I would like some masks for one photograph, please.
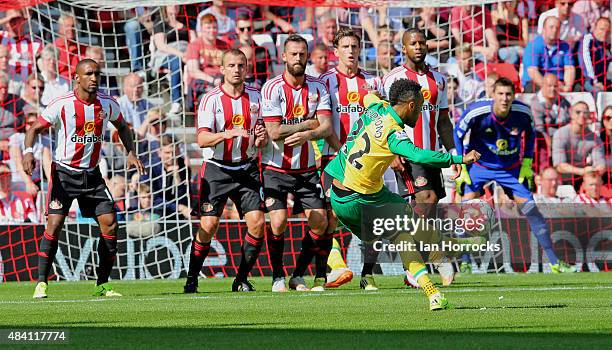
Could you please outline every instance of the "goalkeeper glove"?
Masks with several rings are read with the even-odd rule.
[[[532,191],[535,189],[534,176],[532,165],[533,159],[531,158],[523,158],[522,164],[520,170],[518,179],[519,183],[524,183],[525,180],[527,180],[527,186],[530,191]]]
[[[462,168],[460,175],[455,179],[456,187],[456,193],[462,196],[463,194],[463,188],[465,184],[471,185],[472,181],[469,175],[469,173],[465,164],[461,164],[461,170]]]

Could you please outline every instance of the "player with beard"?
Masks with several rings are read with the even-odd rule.
[[[350,28],[342,28],[335,35],[333,42],[335,55],[340,59],[337,66],[327,71],[319,77],[326,85],[330,93],[332,112],[332,122],[334,134],[327,138],[322,147],[321,170],[335,157],[339,149],[346,141],[352,125],[364,111],[364,97],[371,92],[382,93],[382,85],[379,78],[361,69],[358,64],[361,45],[360,37]],[[340,246],[334,238],[333,247],[328,260],[331,271],[327,278],[326,287],[337,287],[352,280],[353,274],[348,268],[340,252]],[[378,290],[372,276],[362,273],[361,288],[367,290]],[[327,233],[332,234],[336,229],[337,220],[329,205],[328,214],[328,222]],[[331,178],[322,172],[323,185],[328,203],[331,184]]]
[[[285,40],[283,56],[287,71],[265,83],[262,89],[262,114],[271,140],[262,153],[262,174],[264,189],[265,205],[269,213],[272,233],[268,235],[268,248],[270,261],[273,269],[273,292],[286,292],[285,275],[283,267],[284,235],[287,224],[287,200],[289,191],[305,211],[310,229],[303,237],[301,250],[294,273],[289,282],[289,288],[301,291],[309,291],[303,276],[313,257],[316,256],[316,275],[312,291],[322,291],[326,282],[327,259],[332,246],[332,235],[327,233],[327,219],[323,189],[316,168],[314,148],[311,141],[325,138],[332,135],[330,99],[326,87],[320,80],[305,74],[308,51],[306,40],[298,35],[291,35]]]
[[[448,114],[447,84],[443,75],[436,71],[430,69],[425,62],[427,52],[426,36],[422,31],[416,28],[410,28],[405,31],[402,37],[402,49],[407,63],[394,69],[382,78],[385,96],[388,96],[390,87],[397,79],[408,79],[418,82],[422,88],[422,92],[425,102],[422,108],[422,112],[414,127],[407,127],[406,132],[417,147],[428,150],[437,150],[439,137],[448,152],[452,154],[456,154],[453,132],[453,127]],[[439,200],[446,196],[441,170],[424,165],[409,163],[403,157],[399,157],[392,163],[392,169],[395,171],[400,195],[405,198],[414,197],[418,209],[423,216],[435,216],[435,206]],[[438,269],[442,276],[444,285],[450,284],[454,276],[454,272],[450,263],[437,264]],[[418,284],[409,271],[406,271],[406,283],[418,289]],[[444,262],[445,258],[431,256],[432,260]],[[462,169],[457,165],[452,165],[456,174]]]
[[[136,167],[140,174],[144,174],[144,167],[135,154],[132,132],[121,114],[119,105],[112,97],[98,92],[100,77],[100,67],[94,60],[84,59],[76,65],[76,89],[52,101],[26,133],[23,166],[26,173],[31,175],[35,165],[33,153],[34,140],[43,130],[53,126],[55,131],[56,148],[54,152],[48,196],[47,225],[39,247],[38,281],[33,298],[47,298],[47,281],[51,266],[58,249],[58,238],[73,201],[77,199],[81,211],[84,217],[95,217],[101,232],[98,246],[99,266],[97,270],[97,281],[94,290],[94,296],[117,297],[122,295],[114,291],[108,280],[116,259],[118,226],[115,209],[115,203],[108,189],[98,166],[103,138],[109,121],[114,125],[125,148],[128,168]]]
[[[186,284],[184,288],[184,293],[197,293],[198,277],[205,259],[209,252],[212,239],[218,229],[220,218],[228,198],[231,198],[244,218],[248,229],[242,248],[242,257],[232,288],[233,292],[248,292],[256,290],[246,278],[257,260],[263,244],[265,221],[257,156],[258,147],[264,147],[268,140],[267,135],[260,113],[260,92],[244,84],[247,71],[247,59],[244,53],[236,48],[223,53],[221,71],[224,77],[224,83],[203,95],[198,112],[198,143],[207,153],[200,172],[200,227],[193,240]]]

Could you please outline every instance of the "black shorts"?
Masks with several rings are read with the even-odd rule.
[[[325,167],[336,157],[334,156],[322,156],[321,159],[321,163],[320,172],[321,180],[325,196],[326,203],[330,204],[330,193],[333,181],[333,177],[328,174],[324,171]]]
[[[283,173],[268,169],[263,169],[263,178],[265,205],[268,211],[287,208],[287,201],[288,193],[292,193],[295,197],[295,207],[306,209],[321,209],[325,208],[325,203],[323,190],[318,172],[314,171],[302,173]]]
[[[426,190],[433,190],[439,200],[446,196],[446,192],[442,175],[441,169],[437,168],[429,167],[418,164],[411,163],[405,159],[400,157],[405,170],[404,172],[395,171],[396,178],[398,186],[398,193],[405,198],[413,196],[417,193]]]
[[[200,170],[199,179],[200,184],[199,189],[200,199],[199,206],[200,216],[221,216],[228,198],[231,198],[239,212],[241,217],[248,212],[256,210],[263,210],[263,191],[260,179],[258,166],[256,161],[250,161],[242,165],[245,168],[238,168],[234,170],[221,167],[213,163],[208,162],[204,162]]]
[[[52,162],[50,188],[48,192],[48,201],[47,214],[57,214],[67,216],[74,199],[77,199],[80,210],[83,217],[96,217],[102,215],[116,212],[115,207],[115,203],[109,191],[98,167],[89,170],[77,171],[71,170]]]

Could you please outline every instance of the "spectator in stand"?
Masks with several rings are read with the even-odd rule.
[[[582,185],[580,189],[579,194],[575,197],[574,202],[580,204],[584,204],[579,207],[588,217],[603,217],[601,216],[609,217],[612,213],[611,211],[612,199],[606,198],[602,195],[602,189],[603,185],[601,177],[596,173],[589,172],[584,175]]]
[[[606,161],[606,171],[603,177],[604,183],[608,184],[612,184],[612,105],[608,105],[604,110],[602,114],[601,123],[601,128],[600,139],[602,140],[604,147],[604,153]]]
[[[43,91],[40,101],[41,107],[46,107],[52,100],[65,94],[70,90],[70,82],[64,78],[60,76],[57,70],[57,64],[58,50],[52,45],[46,45],[42,51],[40,57],[37,62],[38,67],[40,71],[40,76],[44,82],[45,89]]]
[[[221,36],[225,36],[229,34],[233,34],[236,27],[236,23],[235,19],[227,15],[227,9],[225,5],[223,0],[212,0],[212,5],[199,13],[197,19],[196,32],[200,33],[201,20],[204,15],[209,14],[214,15],[217,20],[218,28],[218,34]]]
[[[0,224],[26,223],[24,222],[39,223],[39,216],[33,201],[31,198],[20,198],[14,195],[11,190],[12,176],[9,166],[3,163],[0,163]]]
[[[275,26],[268,26],[267,31],[276,32],[279,30],[283,33],[311,33],[314,15],[313,9],[311,8],[302,9],[298,7],[272,6],[261,6],[261,12],[264,19],[272,22]]]
[[[612,82],[607,78],[608,66],[612,59],[612,55],[610,51],[610,28],[611,22],[609,17],[601,17],[594,24],[592,33],[586,34],[580,42],[578,56],[583,75],[585,80],[583,86],[585,91],[591,92],[612,91]]]
[[[552,138],[558,129],[570,122],[570,104],[564,97],[559,94],[559,87],[557,75],[552,74],[546,74],[543,79],[543,84],[541,90],[536,94],[535,99],[530,103],[536,132],[536,155],[533,167],[542,168],[550,166],[550,158]]]
[[[88,46],[85,52],[85,58],[92,59],[97,62],[102,72],[101,73],[99,83],[99,91],[110,96],[116,97],[120,95],[120,92],[118,88],[117,80],[115,75],[109,75],[105,73],[106,65],[106,60],[104,48],[99,46]]]
[[[141,176],[140,182],[150,183],[154,194],[154,207],[158,207],[163,208],[163,216],[170,216],[179,214],[184,218],[191,219],[191,210],[188,206],[187,188],[189,176],[184,157],[179,155],[179,149],[173,137],[168,135],[161,136],[160,145],[156,158],[152,159],[148,166],[149,170],[148,174]]]
[[[363,28],[372,42],[372,46],[365,50],[366,60],[368,61],[373,60],[377,60],[379,56],[377,50],[380,44],[384,42],[388,42],[392,43],[397,42],[401,42],[400,32],[394,33],[388,25],[382,25],[376,29],[372,26],[370,17],[366,17],[362,18],[363,24]],[[397,47],[393,46],[395,54],[392,58],[392,62],[395,66],[400,63],[402,58],[399,52],[401,49],[401,44]]]
[[[318,35],[317,40],[318,43],[323,43],[326,48],[327,59],[329,67],[332,68],[338,64],[338,57],[334,54],[333,40],[336,33],[338,29],[335,17],[329,13],[328,14],[317,19],[317,31]]]
[[[10,47],[6,45],[0,44],[0,71],[3,72],[8,72],[9,70],[9,63],[11,58],[10,54]]]
[[[523,53],[523,49],[527,44],[529,40],[528,21],[526,17],[520,17],[517,13],[518,0],[513,0],[506,2],[499,2],[496,7],[495,11],[492,12],[492,20],[495,25],[497,39],[501,47],[498,52],[501,59],[508,63],[514,64],[518,64]]]
[[[432,7],[423,7],[416,10],[417,16],[415,20],[416,27],[422,30],[426,35],[426,42],[428,49],[428,55],[434,54],[435,60],[439,62],[447,62],[450,43],[448,39],[449,35],[449,26],[448,22],[440,21],[438,17],[438,12],[436,8]],[[407,27],[413,27],[411,25]]]
[[[217,86],[221,83],[221,74],[220,69],[222,53],[229,48],[228,43],[217,38],[218,30],[216,17],[211,14],[206,14],[201,19],[200,31],[197,38],[189,43],[185,57],[188,87],[188,107],[193,110],[194,101],[199,100],[200,95],[208,91]]]
[[[590,114],[588,105],[584,102],[578,102],[572,106],[570,113],[571,117],[570,124],[564,126],[558,129],[553,137],[552,146],[552,152],[553,164],[561,175],[564,184],[572,184],[575,189],[579,189],[584,175],[591,172],[597,172],[602,174],[606,167],[604,155],[603,143],[598,136],[587,127],[587,120]]]
[[[562,198],[558,196],[558,188],[561,182],[559,174],[554,167],[546,167],[536,176],[535,180],[537,188],[537,192],[534,196],[534,200],[538,203],[555,204],[566,203],[574,199],[571,197],[566,197]]]
[[[140,6],[133,9],[131,19],[127,20],[123,27],[125,34],[126,45],[129,53],[131,64],[131,71],[136,72],[143,70],[145,66],[143,51],[143,47],[149,38],[148,31],[153,25],[150,14],[151,8]]]
[[[453,37],[459,45],[466,44],[470,44],[475,54],[475,59],[491,61],[496,59],[499,46],[493,27],[490,11],[482,6],[467,5],[469,6],[460,6],[454,7],[451,11],[451,30]],[[482,12],[484,8],[484,16]]]
[[[43,92],[45,88],[45,84],[41,77],[35,74],[31,74],[27,79],[22,91],[20,98],[28,105],[32,106],[39,110],[40,107],[40,100],[42,96]]]
[[[459,82],[458,78],[453,76],[449,76],[448,81],[448,86],[447,93],[449,104],[449,115],[452,121],[455,123],[459,120],[465,108],[465,104],[459,95]]]
[[[152,60],[151,67],[155,73],[163,69],[167,69],[169,73],[170,92],[172,102],[170,110],[168,116],[178,116],[182,110],[182,105],[181,100],[182,96],[181,70],[181,61],[187,62],[185,51],[187,51],[190,38],[196,38],[189,32],[185,23],[179,21],[176,16],[178,9],[178,5],[168,5],[161,9],[158,13],[153,16],[154,25],[152,30],[153,34],[152,39],[155,49],[151,59]]]
[[[4,71],[10,78],[9,92],[12,94],[19,94],[23,85],[29,75],[33,73],[35,60],[42,50],[42,46],[40,42],[32,40],[27,34],[28,27],[27,20],[20,11],[14,10],[8,10],[5,17],[10,19],[4,24],[6,32],[0,32],[0,46],[10,46],[10,52],[9,69]]]
[[[152,109],[148,111],[146,118],[136,131],[139,142],[138,144],[139,150],[138,154],[148,156],[159,148],[159,140],[162,134],[164,134],[167,125],[166,118],[159,109]],[[141,160],[145,163],[150,163],[150,161]]]
[[[234,48],[238,48],[242,50],[247,57],[249,68],[246,82],[250,84],[255,84],[260,87],[263,86],[263,83],[268,80],[272,66],[267,49],[256,44],[252,38],[253,28],[252,18],[248,14],[243,12],[238,16],[236,26],[236,32],[238,40],[234,44]]]
[[[492,72],[487,75],[485,79],[484,86],[484,91],[481,92],[478,97],[479,99],[486,98],[493,98],[494,90],[494,82],[500,78],[498,74],[494,72]]]
[[[455,63],[448,64],[447,73],[449,75],[458,78],[459,82],[459,89],[458,93],[462,101],[470,103],[477,99],[480,94],[485,90],[484,84],[473,70],[474,55],[473,54],[471,45],[467,44],[463,44],[455,49],[456,54]]]
[[[9,152],[11,161],[14,165],[15,171],[24,186],[23,190],[35,197],[42,187],[43,170],[47,179],[51,179],[51,164],[52,160],[51,151],[51,143],[48,135],[38,135],[33,148],[33,153],[36,163],[32,175],[28,175],[24,170],[22,163],[22,155],[25,148],[24,143],[25,137],[25,133],[14,133],[9,138]],[[23,110],[25,115],[25,130],[27,131],[37,119],[39,114],[39,109],[32,106],[25,106]]]
[[[576,73],[570,47],[568,43],[559,38],[560,21],[557,17],[551,16],[544,21],[543,35],[538,35],[529,43],[525,49],[523,59],[523,73],[522,82],[525,92],[536,92],[543,85],[543,76],[549,73],[557,75],[562,84],[561,91],[566,92],[571,92],[575,81]]]
[[[587,28],[593,26],[598,19],[602,17],[610,18],[611,14],[610,4],[610,0],[578,0],[573,6],[571,11],[575,14],[581,16]]]
[[[117,102],[118,102],[121,109],[121,112],[126,122],[130,124],[134,130],[139,129],[146,116],[147,111],[155,107],[144,98],[143,97],[144,85],[143,87],[144,81],[137,73],[130,73],[123,78],[123,88],[124,94],[118,98]]]
[[[540,91],[535,96],[535,100],[531,102],[531,107],[536,131],[540,132],[549,138],[553,137],[558,128],[570,123],[570,103],[564,97],[559,94],[559,82],[557,76],[553,74],[546,74],[543,78],[543,83]]]
[[[575,43],[586,33],[586,25],[582,17],[572,12],[572,8],[574,0],[556,0],[554,8],[541,14],[538,20],[538,25],[537,34],[543,34],[544,32],[545,21],[550,17],[557,17],[560,21],[560,39],[566,42],[570,45],[570,48],[574,48]]]
[[[137,186],[137,206],[129,208],[130,215],[129,218],[132,221],[136,221],[140,222],[147,221],[152,221],[156,220],[160,218],[160,210],[157,208],[152,209],[153,197],[151,193],[151,189],[149,185],[140,182]]]
[[[9,78],[5,72],[0,72],[0,161],[8,158],[8,154],[9,144],[8,140],[11,135],[23,128],[24,124],[23,108],[25,107],[26,103],[20,97],[8,93],[9,83]]]
[[[126,180],[124,176],[117,174],[111,177],[107,184],[110,192],[115,202],[116,209],[121,212],[124,212],[126,209],[125,201],[126,197]]]
[[[316,44],[313,50],[310,55],[311,64],[306,67],[305,74],[307,74],[314,77],[318,77],[329,69],[328,61],[327,48],[322,42]]]
[[[71,80],[75,73],[76,64],[86,56],[87,46],[83,44],[77,43],[77,39],[75,25],[75,18],[67,14],[62,14],[57,21],[57,39],[53,42],[53,46],[59,51],[58,68],[59,75],[68,80]]]
[[[395,60],[398,54],[396,50],[391,41],[387,40],[385,41],[380,41],[376,49],[376,54],[375,58],[371,60],[369,58],[366,62],[366,69],[377,73],[378,76],[383,76],[390,72],[394,68],[396,67]]]

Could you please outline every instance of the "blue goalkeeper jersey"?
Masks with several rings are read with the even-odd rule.
[[[508,116],[502,119],[496,116],[493,110],[493,99],[487,99],[474,102],[465,110],[455,127],[454,135],[456,149],[460,155],[474,149],[482,155],[477,164],[492,169],[511,169],[520,165],[521,157],[533,158],[535,137],[535,132],[532,115],[529,106],[516,100],[512,103],[511,110]],[[468,131],[470,131],[469,143],[464,151],[464,139]],[[524,145],[524,152],[520,151]]]

